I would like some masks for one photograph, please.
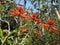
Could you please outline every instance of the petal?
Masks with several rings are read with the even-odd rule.
[[[43,27],[48,28],[49,26],[49,24],[45,23],[47,24],[39,24],[40,27]]]
[[[55,32],[60,32],[60,30],[56,29],[55,27],[51,26],[50,29]]]
[[[20,12],[14,9],[12,9],[8,12],[13,15],[18,15],[19,13]]]
[[[25,13],[22,6],[18,5],[16,6],[18,10],[19,10],[21,14],[24,14]]]
[[[45,23],[47,24],[43,24],[45,28],[46,27],[49,27],[49,24]]]
[[[23,9],[22,6],[18,5],[16,5],[17,9],[20,11],[24,10]]]
[[[36,14],[38,13],[33,12],[32,15],[35,19],[38,15]]]
[[[39,22],[41,22],[41,20],[36,18],[35,17],[34,21]]]
[[[54,24],[54,20],[48,19],[48,23],[51,25],[53,25]]]

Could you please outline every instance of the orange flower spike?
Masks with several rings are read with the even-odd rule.
[[[37,30],[35,30],[34,33],[35,35],[39,35],[39,31]]]
[[[26,27],[27,24],[23,25],[20,27],[20,32],[27,32]]]
[[[52,26],[50,26],[50,29],[54,32],[60,32],[60,30],[59,30]]]
[[[23,33],[28,31],[25,29],[22,30]]]
[[[48,24],[53,25],[54,24],[54,20],[48,19]]]
[[[16,9],[11,9],[8,13],[12,14],[13,15],[18,15],[19,13],[20,12]]]
[[[21,29],[17,31],[19,32],[23,32],[23,33],[28,31],[25,29]]]

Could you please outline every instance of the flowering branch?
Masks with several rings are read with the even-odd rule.
[[[32,15],[26,14],[28,15],[24,14],[27,13],[23,10],[22,6],[17,5],[15,10],[11,10],[10,13],[10,14],[17,15],[18,15],[23,18],[32,20],[39,23],[43,22],[45,24],[42,24],[43,26],[49,28],[53,31],[56,32],[54,31],[59,32],[60,32],[60,30],[59,30],[54,27],[53,28],[54,20],[48,19],[48,23],[45,23],[45,21],[43,21],[37,18],[37,13],[33,12],[32,11]],[[57,9],[55,9],[58,17],[60,19],[59,13],[58,13]]]

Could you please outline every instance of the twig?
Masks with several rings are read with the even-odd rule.
[[[60,20],[60,15],[56,7],[55,10],[55,11],[57,15],[59,20]]]
[[[1,45],[4,45],[5,41],[6,41],[10,34],[10,31],[3,41]]]
[[[10,25],[8,21],[4,20],[3,21],[0,17],[0,20],[7,23],[8,24],[8,28],[9,32],[8,34],[2,42],[2,44],[0,45],[3,45],[9,36],[10,34]]]
[[[13,44],[13,45],[17,45],[18,41],[17,38],[15,38]]]
[[[44,27],[43,25],[42,30],[43,35],[45,35],[44,31]]]

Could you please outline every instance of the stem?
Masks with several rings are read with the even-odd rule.
[[[39,10],[38,12],[40,15],[40,0],[38,0],[38,6]]]
[[[44,31],[44,27],[42,27],[42,31],[43,35],[45,35]]]
[[[26,38],[28,35],[27,33],[26,35],[22,40],[20,44],[20,45],[24,45],[24,42]]]
[[[18,41],[17,38],[15,38],[13,44],[13,45],[17,45]]]

